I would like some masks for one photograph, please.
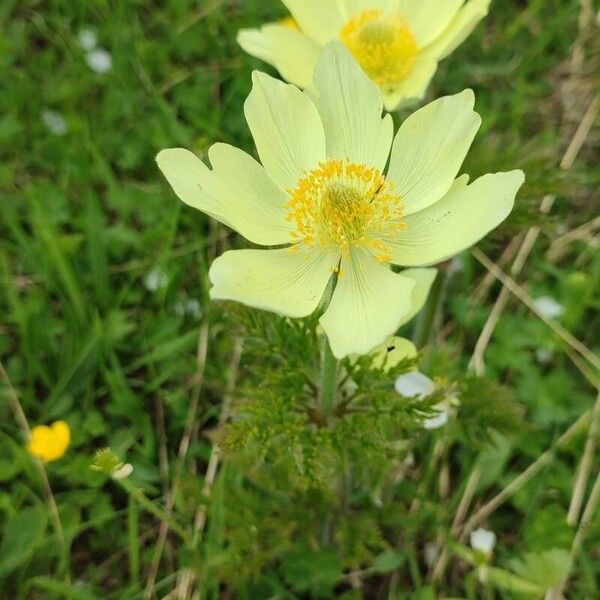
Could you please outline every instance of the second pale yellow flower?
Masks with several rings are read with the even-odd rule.
[[[407,101],[423,97],[440,61],[446,57],[463,42],[488,12],[490,0],[282,0],[292,15],[292,22],[289,18],[277,23],[268,23],[260,29],[244,29],[239,32],[238,41],[247,52],[273,65],[286,80],[303,88],[312,89],[314,69],[322,48],[335,38],[344,44],[366,73],[382,89],[386,110],[393,110]]]

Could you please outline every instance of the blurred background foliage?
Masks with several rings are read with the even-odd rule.
[[[239,28],[286,16],[277,0],[3,0],[0,6],[0,358],[6,373],[0,385],[0,596],[7,598],[414,598],[536,598],[566,578],[575,529],[565,521],[587,428],[576,430],[541,470],[484,521],[499,539],[486,579],[469,549],[448,533],[473,468],[481,465],[473,505],[481,507],[548,450],[595,401],[598,375],[523,304],[511,296],[485,355],[486,376],[477,380],[464,375],[478,337],[501,287],[494,281],[482,288],[486,271],[468,252],[447,266],[443,295],[420,369],[455,383],[462,392],[458,416],[446,428],[425,432],[407,409],[396,446],[382,439],[360,452],[383,426],[374,420],[336,438],[347,461],[335,462],[310,418],[296,418],[301,465],[289,451],[290,408],[279,401],[302,365],[314,365],[314,347],[292,326],[274,318],[262,324],[208,301],[207,267],[219,252],[246,243],[179,202],[159,175],[153,157],[162,147],[185,146],[203,156],[211,143],[222,140],[253,151],[242,111],[252,68],[270,69],[243,54],[234,41]],[[596,121],[569,169],[558,166],[598,89],[600,54],[598,8],[589,0],[495,0],[489,16],[464,45],[440,66],[428,98],[473,87],[483,124],[463,169],[473,176],[520,166],[528,175],[512,217],[479,246],[505,269],[502,257],[531,224],[542,231],[518,280],[532,297],[551,296],[565,308],[559,323],[590,348],[598,352],[600,263],[597,228],[600,136]],[[62,545],[54,530],[41,479],[28,454],[10,401],[13,387],[30,425],[64,418],[73,432],[68,455],[46,468],[65,536]],[[95,452],[107,445],[135,468],[130,480],[158,505],[173,506],[176,521],[195,533],[183,544],[115,482],[88,468]],[[572,572],[568,598],[600,598],[600,517],[595,513]],[[94,72],[79,36],[89,28],[113,61],[106,72]],[[229,414],[249,416],[247,398],[252,399],[252,427],[224,426]],[[442,577],[431,576],[445,544],[451,557]],[[214,442],[225,440],[228,453],[218,470]],[[556,198],[550,213],[540,216],[539,203],[550,194]],[[333,479],[306,476],[306,465],[316,466]],[[281,428],[266,431],[272,412],[279,412]],[[265,373],[264,335],[274,368]],[[390,398],[393,379],[376,376]]]

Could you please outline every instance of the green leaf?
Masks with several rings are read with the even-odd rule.
[[[525,523],[524,532],[524,537],[525,547],[529,550],[535,552],[543,552],[549,547],[566,549],[571,547],[573,539],[574,530],[568,525],[566,518],[566,510],[557,504],[551,504],[540,508],[532,513]]]
[[[32,556],[35,551],[43,542],[47,524],[47,513],[44,507],[38,506],[24,509],[13,519],[7,523],[4,529],[0,546],[0,575],[4,576],[12,572]]]
[[[558,585],[569,575],[571,568],[571,560],[569,552],[563,549],[555,548],[542,553],[529,553],[524,555],[522,559],[513,560],[511,565],[514,571],[522,577],[543,587],[544,591],[550,589]]]
[[[434,590],[431,586],[426,586],[421,588],[417,591],[410,595],[410,600],[435,600],[436,596]],[[398,600],[400,600],[402,596],[398,596]]]
[[[41,576],[37,576],[27,582],[27,588],[36,587],[43,590],[60,594],[60,598],[66,598],[76,600],[97,600],[97,596],[92,593],[87,591],[80,586],[74,587],[70,585],[53,579],[49,577]]]
[[[282,571],[286,582],[299,591],[311,590],[315,593],[327,594],[342,575],[342,565],[340,559],[335,551],[327,549],[315,552],[305,547],[300,547],[290,552],[283,560]]]
[[[489,582],[504,590],[521,594],[532,595],[539,598],[543,594],[545,590],[537,584],[515,575],[503,569],[492,567],[488,567],[488,578]]]
[[[393,571],[400,567],[403,562],[403,556],[398,552],[394,550],[388,550],[378,555],[374,560],[372,565],[374,569],[381,573],[388,573]]]

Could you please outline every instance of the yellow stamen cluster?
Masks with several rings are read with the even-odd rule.
[[[378,260],[386,262],[391,259],[390,248],[381,240],[392,236],[403,228],[401,199],[394,191],[380,171],[374,168],[356,164],[343,160],[327,160],[300,180],[296,189],[290,192],[287,220],[296,224],[296,231],[292,233],[295,251],[301,243],[311,246],[316,245],[320,248],[339,247],[346,255],[351,247],[361,247],[371,250]]]
[[[382,87],[400,82],[411,71],[418,48],[416,40],[409,26],[403,16],[397,13],[385,13],[379,10],[366,10],[349,20],[341,29],[340,38],[370,78]]]

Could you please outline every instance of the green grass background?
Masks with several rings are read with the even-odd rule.
[[[93,452],[108,445],[134,465],[135,480],[151,498],[160,499],[166,490],[188,410],[200,326],[208,326],[209,347],[199,421],[200,434],[193,439],[185,469],[204,474],[212,442],[200,432],[216,425],[234,343],[220,308],[207,302],[207,269],[213,256],[241,241],[179,202],[158,172],[153,157],[162,148],[181,145],[203,155],[212,142],[223,141],[253,151],[242,111],[253,68],[269,69],[244,54],[234,41],[238,29],[285,15],[276,0],[213,1],[169,0],[3,0],[0,6],[0,357],[31,425],[65,418],[74,436],[67,457],[47,468],[70,548],[68,564],[72,583],[64,583],[65,561],[52,535],[38,475],[25,451],[17,422],[0,387],[0,506],[0,598],[141,598],[154,546],[158,523],[100,475],[88,469]],[[485,244],[485,250],[496,259],[513,236],[536,222],[543,231],[520,280],[533,296],[551,295],[566,307],[561,323],[587,345],[598,350],[600,258],[589,238],[573,242],[558,261],[549,260],[545,251],[559,235],[598,216],[600,135],[593,127],[573,167],[567,172],[557,166],[598,86],[598,24],[579,25],[580,3],[575,0],[495,0],[490,15],[463,47],[442,64],[428,94],[432,98],[472,86],[484,122],[464,169],[475,177],[487,172],[523,167],[528,177],[513,215]],[[557,338],[521,304],[511,300],[486,355],[488,373],[510,387],[524,408],[528,430],[503,444],[479,491],[478,501],[495,493],[550,445],[595,399],[594,387],[574,366]],[[520,553],[569,547],[572,534],[564,519],[584,438],[583,434],[553,463],[497,513],[490,525],[499,535],[499,564]],[[469,305],[468,297],[484,272],[466,253],[462,271],[453,279],[438,329],[452,363],[464,368],[499,287],[482,304]],[[600,520],[595,517],[569,598],[600,598]],[[85,26],[97,30],[100,45],[112,52],[113,68],[104,75],[90,70],[76,36]],[[166,594],[186,557],[170,539],[158,574],[156,598]],[[49,133],[41,117],[45,108],[61,112],[69,127],[64,136]],[[457,446],[453,486],[460,489],[473,455]],[[453,571],[438,593],[462,597],[463,570],[453,562]],[[244,590],[224,584],[221,592],[213,585],[209,597],[244,597]],[[545,195],[557,195],[552,213],[541,220],[536,209]],[[150,273],[164,275],[164,285],[157,292],[146,289]],[[199,300],[200,313],[179,314],[190,298]],[[548,364],[535,360],[539,348],[552,351]],[[188,503],[198,497],[199,483],[189,482]],[[515,597],[508,592],[487,590],[491,597]],[[574,66],[574,44],[581,48],[581,61]]]

